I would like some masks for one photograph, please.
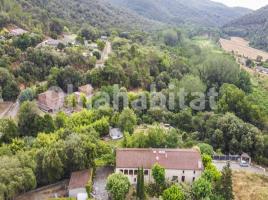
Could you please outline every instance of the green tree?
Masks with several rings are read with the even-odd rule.
[[[22,103],[25,101],[32,101],[34,99],[35,95],[34,91],[30,88],[26,88],[28,89],[23,90],[19,96],[19,100],[21,104]]]
[[[18,128],[15,122],[11,119],[1,119],[0,122],[0,142],[9,143],[13,140],[12,139],[19,136],[19,133]]]
[[[185,200],[185,195],[182,189],[179,185],[172,185],[171,187],[165,190],[164,191],[162,196],[163,200]]]
[[[207,154],[205,155],[213,156],[213,151],[214,153],[213,148],[211,145],[204,143],[199,143],[197,146],[200,148],[201,154]]]
[[[27,102],[22,103],[19,110],[18,117],[18,125],[19,131],[22,136],[36,136],[38,132],[40,129],[39,124],[40,126],[40,122],[41,116],[40,118],[37,111],[37,107],[35,103],[26,101]]]
[[[222,186],[221,190],[222,192],[222,196],[223,196],[225,200],[233,200],[234,198],[232,184],[232,170],[230,168],[230,163],[228,163],[227,166],[224,167],[222,171],[221,186]]]
[[[195,200],[198,200],[209,199],[209,198],[212,193],[212,187],[211,183],[207,180],[201,177],[202,178],[200,178],[193,183],[192,188],[192,193]]]
[[[202,156],[202,162],[205,168],[207,168],[205,167],[212,163],[212,157],[210,155],[204,154]]]
[[[125,200],[125,198],[127,194],[129,191],[130,187],[130,183],[128,179],[129,178],[125,176],[121,173],[114,173],[108,177],[107,182],[106,188],[109,193],[111,196],[113,200]]]
[[[29,160],[30,162],[29,156],[25,156],[21,157],[17,156],[1,156],[0,159],[0,199],[12,199],[19,194],[35,188],[36,186],[36,180],[34,172],[34,166],[31,166]]]
[[[49,114],[45,114],[42,121],[42,131],[46,133],[50,133],[54,131],[55,129],[55,124],[53,119]]]
[[[155,164],[152,169],[152,175],[156,184],[159,188],[159,189],[163,189],[165,185],[165,168],[161,167],[159,164]]]
[[[140,200],[144,200],[145,198],[145,194],[144,179],[144,172],[143,168],[139,168],[138,170],[137,179],[137,184],[136,188],[137,198]]]
[[[239,67],[237,63],[233,60],[227,56],[225,56],[217,54],[213,54],[209,56],[208,56],[204,62],[204,63],[199,66],[199,72],[201,79],[205,82],[208,87],[209,88],[214,87],[219,88],[225,83],[236,83],[238,78],[239,72]]]
[[[61,156],[58,149],[54,147],[53,147],[45,151],[42,164],[42,168],[47,177],[48,183],[54,183],[62,178],[64,173],[64,168]]]
[[[80,98],[81,100],[82,106],[83,108],[87,108],[87,99],[85,95],[86,94],[81,94]]]
[[[57,19],[54,19],[50,22],[49,27],[52,34],[60,35],[63,31],[64,27],[61,22]]]
[[[131,134],[134,132],[134,127],[136,126],[137,122],[137,118],[135,114],[132,109],[129,108],[125,108],[121,113],[119,116],[118,122],[118,126],[120,127],[122,131],[127,132]]]
[[[64,112],[61,112],[57,113],[57,114],[54,121],[55,121],[55,125],[57,129],[63,128],[65,125],[67,121],[67,117],[65,113]]]
[[[180,38],[179,37],[177,32],[173,30],[168,30],[164,32],[163,35],[165,44],[171,46],[176,46],[178,43]]]
[[[236,84],[238,87],[247,93],[250,93],[252,90],[252,86],[250,77],[249,73],[244,70],[242,70],[239,74],[238,80]]]

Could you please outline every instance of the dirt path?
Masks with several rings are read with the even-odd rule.
[[[103,67],[106,61],[108,60],[109,56],[112,52],[112,47],[111,42],[107,41],[105,47],[102,52],[101,55],[101,59],[96,62],[96,66],[97,68],[102,67]]]

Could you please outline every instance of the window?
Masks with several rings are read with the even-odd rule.
[[[197,171],[192,172],[195,174],[196,172]]]
[[[184,169],[183,171],[183,175],[185,173]]]
[[[149,171],[148,170],[144,170],[144,175],[148,175],[149,173]]]
[[[184,182],[185,182],[185,176],[182,176],[181,181]]]
[[[137,175],[138,171],[139,170],[134,170],[134,175]]]
[[[124,170],[124,174],[127,175],[128,175],[128,170]]]
[[[137,182],[137,180],[138,179],[134,178],[134,182]]]
[[[178,182],[178,176],[173,176],[172,178],[172,182]]]
[[[129,170],[129,175],[133,175],[133,170]]]
[[[195,181],[195,177],[193,177],[192,181],[194,182]]]
[[[120,170],[121,173],[123,173],[123,170]]]

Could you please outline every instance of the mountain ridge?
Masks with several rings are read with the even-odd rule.
[[[179,25],[182,23],[187,23],[202,24],[208,26],[220,26],[234,19],[243,15],[251,12],[250,9],[238,7],[239,8],[232,8],[224,5],[220,3],[207,0],[145,0],[106,0],[115,5],[116,5],[133,11],[140,15],[153,20],[174,25]]]

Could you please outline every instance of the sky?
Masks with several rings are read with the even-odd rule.
[[[264,6],[268,5],[268,0],[214,0],[212,1],[220,2],[228,6],[235,7],[233,6],[245,7],[255,10],[256,10]]]

